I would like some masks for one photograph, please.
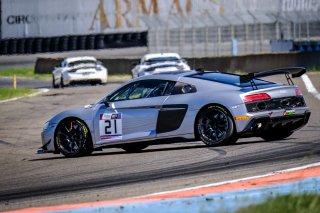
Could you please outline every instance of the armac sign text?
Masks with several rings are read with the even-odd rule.
[[[85,34],[139,31],[143,31],[151,27],[178,27],[179,19],[190,19],[213,15],[217,15],[226,16],[230,13],[250,10],[255,11],[267,12],[290,11],[318,11],[320,4],[318,0],[214,0],[66,0],[1,0],[1,38],[43,37],[50,36],[77,35]]]

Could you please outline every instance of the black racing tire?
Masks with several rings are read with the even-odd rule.
[[[61,121],[58,125],[55,132],[55,142],[58,149],[64,156],[69,157],[78,157],[91,154],[93,150],[93,147],[89,129],[87,127],[84,122],[77,118],[71,117],[72,118],[67,118]]]
[[[61,75],[60,84],[61,89],[62,88],[66,87],[66,86],[63,81],[63,77]]]
[[[149,145],[145,143],[134,143],[132,144],[126,144],[121,146],[121,149],[125,150],[127,152],[131,153],[142,152],[140,151],[148,147]]]
[[[236,143],[239,138],[238,136],[234,134],[227,142],[226,145],[232,145]]]
[[[223,107],[216,105],[210,105],[201,110],[196,119],[196,124],[195,128],[197,136],[208,146],[225,145],[234,144],[238,138],[235,133],[235,126],[232,117],[228,111]]]
[[[269,131],[261,135],[261,138],[265,140],[266,141],[275,141],[284,139],[292,135],[294,131],[286,130],[281,131],[277,131],[273,130],[275,131]]]
[[[55,88],[59,88],[59,85],[56,84],[55,79],[53,74],[52,76],[52,87]]]

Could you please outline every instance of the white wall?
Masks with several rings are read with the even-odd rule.
[[[188,18],[215,15],[227,16],[232,13],[240,13],[248,10],[256,12],[299,11],[319,11],[320,4],[320,0],[1,0],[1,38],[43,37],[50,36],[75,35],[98,33],[110,33],[115,32],[142,31],[147,29],[149,25],[166,26],[172,24],[179,25],[179,20]]]

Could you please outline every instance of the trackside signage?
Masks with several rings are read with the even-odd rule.
[[[133,32],[145,31],[150,26],[160,26],[179,27],[179,20],[184,19],[197,20],[192,17],[201,17],[213,15],[227,16],[234,12],[241,13],[241,11],[261,11],[262,13],[283,11],[287,12],[298,11],[302,12],[311,11],[319,11],[320,2],[315,0],[219,0],[132,0],[50,0],[1,0],[1,38],[45,37],[50,36],[76,35],[102,33]],[[202,26],[200,22],[198,26]]]

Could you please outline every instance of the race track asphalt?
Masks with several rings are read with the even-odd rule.
[[[65,158],[61,155],[35,155],[36,150],[41,146],[40,133],[44,123],[51,116],[60,111],[70,107],[94,103],[120,84],[108,84],[104,86],[84,86],[61,89],[54,89],[44,94],[34,97],[29,97],[10,102],[0,103],[0,210],[9,210],[27,207],[96,201],[129,197],[224,181],[258,175],[308,164],[319,162],[320,152],[320,119],[319,106],[320,102],[307,92],[301,79],[294,80],[300,87],[311,110],[312,114],[308,125],[285,140],[270,142],[265,142],[261,138],[241,139],[233,146],[205,147],[201,141],[149,146],[146,150],[140,153],[127,153],[119,149],[105,149],[99,152],[94,152],[92,156],[77,158]]]

